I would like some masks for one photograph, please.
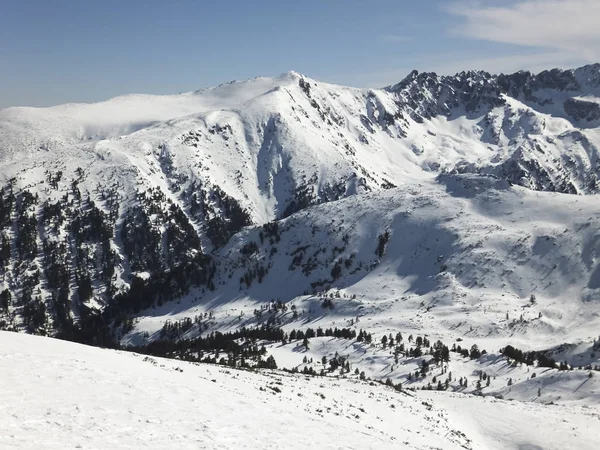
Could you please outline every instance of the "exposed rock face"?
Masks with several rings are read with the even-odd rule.
[[[596,102],[592,102],[579,99],[570,98],[564,101],[564,106],[565,112],[571,117],[578,121],[597,122],[600,118],[600,104]]]
[[[597,143],[587,135],[585,130],[600,125],[600,64],[595,64],[572,70],[553,69],[536,74],[524,71],[506,75],[494,75],[481,71],[463,72],[453,76],[440,76],[434,73],[419,73],[414,71],[401,82],[386,89],[395,95],[398,109],[419,124],[441,116],[451,121],[462,117],[478,120],[480,141],[497,147],[504,153],[487,161],[459,161],[450,171],[494,174],[531,189],[576,194],[595,193],[598,187],[599,168],[597,162]],[[564,119],[562,132],[548,136],[548,127],[562,127],[556,119]]]

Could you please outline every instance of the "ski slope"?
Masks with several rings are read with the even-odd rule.
[[[0,411],[0,447],[15,449],[90,449],[153,448],[270,449],[290,448],[359,449],[552,449],[576,448],[583,450],[597,448],[600,411],[594,407],[540,405],[453,394],[432,392],[400,393],[378,384],[342,379],[297,376],[273,371],[254,372],[240,371],[209,365],[198,365],[84,346],[47,338],[0,332],[0,376],[2,380]]]

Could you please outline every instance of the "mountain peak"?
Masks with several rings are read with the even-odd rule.
[[[303,78],[307,78],[306,76],[296,71],[292,70],[285,72],[280,75],[279,78],[287,78],[296,79]]]
[[[403,81],[386,89],[353,89],[315,81],[293,70],[271,78],[261,77],[231,82],[197,92],[171,96],[129,96],[100,103],[46,109],[4,111],[0,123],[0,189],[5,188],[0,198],[0,274],[0,289],[20,301],[6,313],[21,315],[24,303],[40,306],[34,294],[39,285],[41,300],[58,317],[41,323],[16,320],[14,328],[51,331],[70,326],[81,311],[120,301],[115,292],[127,292],[132,279],[160,281],[184,272],[177,290],[166,284],[159,301],[178,300],[192,289],[185,280],[196,280],[194,298],[212,301],[212,295],[237,296],[243,291],[254,301],[276,291],[288,300],[339,284],[337,274],[347,269],[350,286],[374,267],[375,251],[366,240],[360,260],[354,265],[351,246],[341,238],[332,251],[301,254],[307,242],[327,242],[330,237],[319,233],[329,222],[305,229],[305,237],[290,232],[288,247],[268,251],[275,267],[304,267],[290,286],[277,285],[284,275],[268,275],[269,262],[237,270],[254,257],[258,242],[275,246],[279,237],[276,227],[298,223],[290,217],[300,214],[305,223],[348,216],[370,192],[362,217],[380,213],[366,209],[393,194],[395,187],[411,186],[410,195],[433,183],[436,198],[440,172],[455,174],[444,190],[456,197],[468,198],[512,184],[538,191],[586,194],[600,191],[600,170],[595,162],[600,141],[593,129],[600,124],[600,102],[592,89],[599,64],[569,71],[520,72],[510,75],[493,75],[483,71],[464,71],[450,77],[413,70]],[[60,288],[72,289],[71,279],[79,279],[82,295],[72,314],[56,301]],[[43,243],[52,241],[61,246],[56,255],[68,262],[59,281],[49,268],[56,266]],[[443,280],[448,275],[428,263],[415,294],[432,288],[427,280]],[[37,280],[22,277],[20,260],[43,267]],[[503,182],[490,184],[471,175],[500,178]],[[151,291],[141,296],[150,302],[134,308],[151,307],[154,298]],[[90,251],[85,255],[76,252],[75,240]],[[435,258],[453,251],[450,245],[437,252]],[[81,222],[91,230],[87,235],[78,232]],[[79,277],[79,257],[87,278]],[[372,236],[386,232],[373,225]],[[105,261],[104,271],[97,268],[97,259]],[[20,299],[28,287],[32,298]],[[587,266],[578,279],[588,277]],[[6,316],[0,305],[0,321]],[[381,213],[379,223],[389,220]],[[293,254],[296,262],[284,259]],[[223,254],[233,248],[230,258]]]

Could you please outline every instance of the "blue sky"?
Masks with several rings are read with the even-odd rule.
[[[0,108],[17,105],[41,106],[69,102],[91,102],[127,93],[177,93],[255,76],[274,76],[291,69],[324,81],[357,86],[379,87],[399,81],[412,69],[450,73],[470,69],[485,69],[493,72],[577,66],[597,60],[600,43],[596,22],[600,14],[600,0],[491,0],[469,1],[334,0],[274,1],[268,0],[215,2],[184,0],[106,0],[97,2],[78,0],[0,0]]]

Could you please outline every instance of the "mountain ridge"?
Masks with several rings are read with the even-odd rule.
[[[256,78],[174,96],[125,96],[95,104],[73,104],[43,109],[13,108],[0,111],[0,161],[3,165],[0,201],[0,312],[2,328],[71,337],[98,344],[140,344],[156,338],[168,319],[184,320],[213,304],[218,320],[213,330],[235,329],[227,315],[234,307],[247,318],[238,321],[250,327],[263,322],[251,312],[258,306],[279,297],[303,310],[300,321],[347,324],[364,310],[377,317],[374,330],[391,332],[379,313],[399,313],[399,325],[452,339],[462,336],[488,340],[498,347],[515,338],[524,349],[545,350],[536,336],[554,336],[554,347],[573,339],[576,345],[589,345],[596,320],[589,312],[599,287],[593,199],[598,191],[600,134],[593,105],[599,105],[600,64],[573,70],[491,76],[486,72],[465,72],[449,77],[413,72],[398,84],[382,89],[360,89],[321,83],[292,71],[275,78]],[[362,294],[336,313],[320,309],[323,297]],[[540,224],[518,208],[526,203],[543,219]],[[538,306],[516,313],[531,295],[539,297]],[[550,211],[552,202],[573,213],[575,219]],[[406,303],[405,314],[385,299]],[[403,250],[386,260],[386,248]],[[586,349],[580,361],[595,362]],[[283,326],[291,327],[297,320],[286,316]],[[559,305],[569,297],[569,309],[561,312]],[[477,317],[469,326],[461,314]],[[396,212],[393,220],[386,217],[386,207]],[[363,225],[352,216],[355,212],[365,218]],[[555,285],[542,281],[552,275]],[[574,201],[584,212],[571,209]]]

